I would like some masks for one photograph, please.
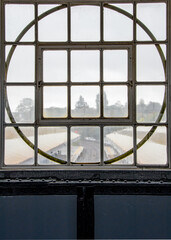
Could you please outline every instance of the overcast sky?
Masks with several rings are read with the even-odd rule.
[[[81,6],[71,8],[71,35],[72,41],[100,41],[100,8],[92,6]],[[100,52],[97,50],[77,51],[71,51],[71,81],[76,82],[98,82],[100,79]],[[159,55],[155,47],[151,45],[139,45],[137,48],[137,81],[164,81],[164,73]],[[35,71],[34,67],[35,59],[35,51],[34,46],[18,46],[12,58],[9,69],[7,81],[12,82],[33,82],[35,77]],[[104,9],[104,39],[107,41],[131,41],[133,36],[133,25],[132,20],[114,11],[108,9]],[[164,3],[151,4],[138,4],[137,9],[137,17],[151,30],[158,40],[165,40],[166,36],[166,7]],[[6,41],[14,41],[23,28],[34,19],[34,5],[20,5],[6,4]],[[113,82],[122,81],[124,82],[128,80],[128,60],[129,58],[127,50],[114,50],[110,51],[104,51],[104,62],[103,75],[104,81]],[[64,9],[50,15],[39,22],[39,41],[67,41],[67,11]],[[67,80],[67,52],[63,50],[61,51],[45,51],[43,55],[43,80],[46,82],[61,82],[65,83]],[[16,107],[24,97],[34,98],[34,91],[33,87],[10,87],[8,90],[10,104],[12,111],[15,111]],[[162,103],[164,92],[163,87],[139,87],[137,93],[137,101],[143,98],[146,103],[150,101],[156,101]],[[96,95],[99,91],[99,87],[89,87],[85,88],[73,87],[71,94],[72,106],[76,102],[81,94],[83,95],[90,106],[95,107],[95,101]],[[62,101],[67,98],[64,95],[65,90],[61,91],[53,89],[52,91],[47,90],[46,103],[47,107],[56,105],[54,101],[57,98],[63,100],[58,102],[58,107],[63,107]],[[106,89],[109,105],[119,101],[124,105],[126,100],[124,87],[114,91],[112,99],[112,90],[117,88]],[[34,41],[34,28],[33,26],[23,38],[22,41]],[[145,32],[138,27],[137,30],[137,40],[150,40]],[[114,4],[132,14],[132,4]],[[40,5],[38,9],[39,14],[57,5]],[[6,57],[10,48],[6,47]],[[163,44],[162,49],[166,52],[165,46]],[[58,91],[58,97],[55,95]]]

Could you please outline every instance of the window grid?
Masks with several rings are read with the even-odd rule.
[[[40,69],[40,63],[38,63],[39,47],[41,44],[38,40],[38,18],[37,3],[35,3],[35,20],[36,18],[35,24],[36,28],[35,33],[35,43],[29,42],[6,42],[6,46],[7,45],[15,44],[16,46],[21,45],[34,45],[36,54],[35,69],[35,83],[18,83],[12,82],[14,83],[6,82],[3,84],[6,86],[35,86],[35,116],[38,120],[38,112],[40,112],[40,107],[38,104],[40,103],[40,99],[38,99],[38,87],[39,89],[38,77]],[[133,139],[134,143],[133,147],[134,153],[134,164],[136,167],[136,128],[139,126],[168,126],[168,122],[162,123],[136,123],[136,86],[141,86],[145,84],[146,86],[151,85],[160,85],[167,86],[167,78],[165,82],[137,82],[133,81],[130,83],[134,86],[132,88],[134,93],[133,98],[133,102],[132,111],[133,121],[127,123],[125,122],[116,122],[115,125],[129,125],[133,126],[133,135],[134,135]],[[134,40],[128,44],[132,46],[133,52],[133,59],[136,63],[136,47],[140,44],[144,45],[147,44],[157,44],[163,43],[167,45],[167,41],[155,41],[151,42],[145,41],[136,41],[136,5],[139,1],[134,1],[133,7],[134,5],[133,35]],[[48,122],[45,121],[44,123],[40,121],[38,124],[37,119],[34,124],[28,123],[21,123],[23,124],[15,123],[5,123],[3,127],[12,126],[18,126],[16,127],[25,126],[34,126],[35,130],[35,137],[34,135],[35,143],[35,166],[39,165],[37,164],[37,146],[38,142],[37,129],[40,126],[47,126]],[[70,41],[71,35],[70,10],[70,4],[68,4],[68,40],[67,42],[72,44],[71,39]],[[100,66],[101,64],[100,71],[100,76],[101,74],[100,81],[100,87],[102,92],[102,85],[107,83],[102,83],[102,78],[103,74],[102,69],[103,69],[102,64],[103,64],[102,57],[103,59],[102,52],[101,48]],[[102,7],[103,3],[101,3],[101,29],[101,41],[99,42],[103,43],[103,17],[102,18],[103,9]],[[105,122],[102,121],[97,124],[99,125],[101,130],[101,140],[103,143],[102,139],[103,125],[112,125],[111,121]],[[70,90],[71,84],[70,67],[68,67],[68,81],[69,79],[68,88],[68,99],[70,98]],[[133,63],[133,71],[132,75],[134,81],[136,77],[136,67]],[[66,125],[66,124],[51,122],[49,121],[49,124],[55,126]],[[94,46],[94,43],[88,43],[81,42],[83,43],[73,43],[73,45],[77,45],[84,44]],[[68,165],[70,165],[70,147],[68,149]],[[68,66],[70,66],[70,50],[68,50]],[[72,124],[69,121],[68,126],[68,136],[71,134],[69,130]],[[117,42],[106,43],[106,44],[117,45]],[[103,147],[101,147],[101,158],[103,155]],[[70,109],[70,101],[68,100],[68,105],[68,109]],[[70,146],[70,138],[68,137],[68,146]],[[49,42],[44,45],[49,45],[54,44]],[[120,46],[123,44],[127,45],[127,42],[124,42],[120,44]],[[103,110],[103,106],[101,105],[101,114]],[[3,50],[3,40],[1,44]],[[55,45],[60,45],[60,43],[55,43]],[[104,163],[101,159],[102,166]],[[116,85],[122,84],[118,82]],[[77,121],[75,124],[79,125]],[[3,135],[4,129],[2,132],[2,137]],[[152,167],[150,165],[145,167]],[[159,166],[155,165],[155,167],[161,167]],[[131,1],[125,1],[129,3]],[[73,81],[71,85],[74,85]],[[122,83],[125,85],[128,83]],[[4,94],[2,90],[2,96]],[[14,167],[11,164],[10,167]],[[100,93],[101,97],[102,99],[102,95]],[[103,102],[101,98],[101,103]],[[70,112],[68,114],[70,117]],[[161,166],[166,167],[168,166]],[[106,2],[105,5],[106,8]],[[3,119],[3,113],[2,116]]]

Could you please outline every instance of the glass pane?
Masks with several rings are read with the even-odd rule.
[[[136,113],[137,111],[137,117],[136,117],[138,122],[154,122],[158,119],[157,118],[159,115],[163,102],[164,98],[165,88],[164,86],[138,86],[137,89],[137,108]],[[164,118],[163,121],[165,120]]]
[[[90,6],[75,6],[71,8],[71,37],[72,41],[99,41],[100,39],[100,7]]]
[[[34,163],[34,150],[21,138],[13,127],[8,127],[6,128],[5,129],[5,164],[8,165],[30,165]],[[30,142],[34,144],[34,128],[30,127],[21,127],[19,128],[23,133],[30,141]]]
[[[39,40],[42,41],[67,41],[67,11],[66,9],[62,9],[62,10],[55,11],[54,13],[49,14],[49,15],[38,22],[39,32]],[[41,13],[41,8],[40,11]],[[39,7],[40,9],[40,6]]]
[[[46,82],[66,82],[67,80],[67,51],[44,51],[43,54],[43,81]]]
[[[67,128],[65,127],[40,127],[38,130],[38,147],[39,149],[56,158],[67,161]],[[42,165],[43,164],[53,164],[51,165],[57,164],[57,163],[39,154],[38,157],[38,163]]]
[[[25,122],[28,123],[34,122],[34,110],[35,112],[34,105],[34,87],[16,86],[8,86],[7,89],[7,97],[9,104],[10,110],[16,122],[25,123]],[[7,116],[6,121],[7,122],[9,118]]]
[[[61,118],[59,117],[66,118],[67,116],[67,87],[63,86],[49,86],[43,88],[43,117],[48,118]]]
[[[6,37],[6,41],[15,41],[17,37],[21,32],[30,22],[34,20],[34,5],[30,5],[24,4],[25,5],[19,4],[21,5],[15,4],[7,4],[5,7],[5,19]],[[34,28],[33,26],[27,35],[21,40],[25,41],[34,41]]]
[[[110,126],[108,127],[104,127],[104,160],[108,160],[119,156],[123,154],[129,150],[133,148],[133,131],[132,127],[122,126]],[[123,159],[116,162],[113,164],[119,164],[123,165],[128,164],[133,164],[133,154],[130,155],[123,158]]]
[[[128,51],[126,50],[105,50],[103,54],[104,64],[104,71],[103,69],[104,75],[104,81],[112,82],[115,81],[127,81],[128,79]]]
[[[17,46],[11,59],[11,62],[10,62],[8,71],[7,76],[7,81],[10,82],[33,82],[35,79],[35,50],[34,46]],[[10,48],[7,48],[7,52],[9,49]]]
[[[99,86],[73,86],[71,89],[71,109],[72,117],[99,117],[100,112],[99,95]]]
[[[137,4],[137,17],[153,34],[157,40],[165,40],[166,38],[166,4],[164,3],[140,3],[142,4]],[[140,40],[149,40],[147,36],[141,33],[143,32],[138,30],[140,29],[138,27],[137,32],[137,39]]]
[[[106,86],[104,87],[103,96],[104,115],[104,117],[128,117],[128,90],[126,86]]]
[[[71,78],[72,82],[95,82],[99,81],[100,75],[100,69],[99,71],[100,63],[100,52],[95,50],[88,50],[84,51],[80,50],[78,51],[72,51],[71,54]]]
[[[77,126],[79,127],[72,127],[71,130],[71,162],[82,163],[100,162],[100,128],[98,127],[84,127],[86,126],[81,127]],[[77,136],[77,137],[73,139],[73,136]]]
[[[61,6],[57,4],[39,4],[38,7],[38,15],[41,15],[43,13],[47,12],[47,11],[56,7]]]
[[[166,127],[157,127],[157,128],[153,135],[137,150],[137,163],[141,165],[150,165],[148,164],[155,165],[165,165],[167,162],[167,151],[166,144],[167,142]],[[149,131],[150,131],[151,127],[138,127],[137,130],[137,143],[139,143],[146,135]]]
[[[107,41],[131,41],[133,38],[133,21],[127,17],[120,13],[114,10],[104,8],[104,40]]]
[[[128,4],[122,3],[120,4],[109,4],[111,5],[122,10],[126,11],[128,13],[133,14],[133,4]]]
[[[139,45],[141,46],[137,46],[137,81],[164,81],[165,79],[165,75],[164,70],[160,56],[155,45]]]

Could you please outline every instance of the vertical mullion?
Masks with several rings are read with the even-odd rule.
[[[68,66],[68,72],[67,70],[68,78],[68,96],[68,117],[70,120],[71,116],[71,52],[69,48],[68,51],[68,55],[67,53],[68,62],[67,60]],[[69,124],[67,127],[67,165],[71,165],[71,127]],[[71,6],[69,2],[67,7],[68,11],[67,13],[68,27],[68,43],[72,42],[71,41]]]
[[[34,146],[35,162],[35,166],[39,165],[38,164],[38,124],[38,119],[40,108],[39,109],[38,92],[38,80],[39,72],[38,68],[39,64],[38,55],[39,57],[38,46],[38,5],[39,4],[35,3],[35,116],[34,133]]]
[[[67,25],[68,37],[68,43],[72,42],[71,41],[71,8],[69,3],[68,2],[67,9],[67,19],[68,27]]]
[[[100,104],[100,117],[102,118],[104,114],[104,112],[103,105],[104,107],[103,100],[103,51],[101,48],[100,53],[100,94],[99,98]]]
[[[100,8],[100,40],[102,44],[104,40],[104,22],[103,7],[103,3],[101,3]]]
[[[0,168],[2,168],[4,164],[4,136],[5,138],[4,131],[4,108],[5,104],[4,95],[4,88],[5,70],[5,49],[4,45],[5,39],[5,18],[4,13],[5,9],[3,1],[1,1],[0,4],[0,53],[1,51],[0,58],[0,102],[1,100],[0,107],[0,139],[1,137],[0,144],[0,150],[1,154],[0,163]]]
[[[67,53],[69,54],[67,54],[68,62],[67,60],[68,66],[68,72],[67,70],[68,78],[68,83],[67,87],[68,89],[67,88],[68,99],[67,97],[68,101],[68,117],[70,120],[71,116],[71,53],[70,48]],[[70,151],[71,147],[71,141],[70,134],[71,136],[70,131],[70,126],[67,126],[67,151],[68,165],[70,165],[71,156],[70,155],[71,149]]]
[[[100,126],[100,154],[101,158],[100,161],[100,165],[103,166],[104,164],[104,127],[102,126]]]
[[[103,81],[103,51],[101,48],[100,53],[100,94],[99,98],[100,104],[100,117],[103,117],[104,113],[104,111],[103,106],[104,108],[103,99],[103,83],[102,85]],[[103,126],[100,126],[100,158],[101,156],[100,161],[100,165],[104,165],[104,137]]]
[[[132,103],[133,123],[133,149],[134,161],[134,165],[137,165],[137,145],[136,141],[137,135],[136,129],[137,131],[136,124],[136,85],[135,83],[137,79],[136,78],[136,68],[137,64],[136,59],[136,22],[137,14],[136,7],[136,2],[134,2],[133,5],[133,43],[132,60],[132,78],[133,82],[132,86],[133,90]]]
[[[168,23],[167,30],[167,37],[168,41],[167,52],[167,58],[168,64],[165,66],[167,66],[167,70],[168,86],[168,99],[167,103],[168,107],[167,109],[168,109],[167,113],[168,119],[168,133],[167,142],[168,156],[169,168],[171,168],[171,28],[171,3],[169,0],[167,3],[168,10],[167,13],[168,20],[167,23]]]
[[[68,161],[67,159],[67,165],[71,165],[71,127],[69,126],[67,126],[67,157]]]

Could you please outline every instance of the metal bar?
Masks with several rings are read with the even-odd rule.
[[[171,3],[169,0],[167,4],[168,8],[167,15],[168,19],[167,23],[168,23],[167,29],[168,35],[168,39],[169,43],[167,49],[167,70],[168,88],[168,96],[167,100],[168,104],[167,118],[168,122],[168,136],[167,141],[168,151],[168,158],[169,168],[171,168]]]
[[[130,85],[130,81],[129,80],[125,82],[101,82],[103,81],[97,82],[72,82],[73,87],[74,86],[85,85],[118,85],[125,85],[129,86]],[[147,82],[143,81],[135,82],[135,85],[166,85],[167,87],[167,82],[165,81],[156,82],[158,81],[148,81],[147,79]],[[36,83],[32,83],[20,82],[5,82],[4,85],[7,86],[36,86]],[[41,85],[44,86],[66,86],[71,84],[68,82],[50,82],[42,82]]]
[[[67,165],[69,165],[70,167],[71,163],[71,128],[69,125],[67,128]]]
[[[67,43],[61,42],[45,42],[41,41],[37,44],[40,46],[44,46],[46,45],[50,47],[61,47],[65,45],[69,48],[73,47],[77,48],[78,47],[86,48],[86,46],[89,46],[91,48],[97,45],[98,47],[102,45],[103,46],[107,48],[108,48],[113,45],[114,46],[121,45],[119,46],[126,45],[133,45],[134,43],[143,45],[158,44],[166,44],[169,42],[166,40],[158,40],[154,41],[154,40],[147,41],[143,41],[135,40],[135,42],[133,41],[121,41],[123,42],[115,41],[105,41],[98,43],[100,42],[87,42],[89,41],[83,42],[75,42],[77,41],[71,42],[65,42]],[[22,45],[35,45],[35,41],[31,42],[13,41],[5,41],[3,42],[7,45],[15,45],[13,46]]]
[[[35,4],[35,44],[36,42],[35,47],[35,117],[34,134],[34,147],[35,159],[34,163],[36,167],[38,164],[38,129],[37,124],[39,116],[39,94],[38,96],[39,91],[38,87],[39,77],[39,57],[38,40],[38,4]]]
[[[87,42],[89,41],[83,42],[75,42],[75,41],[70,43],[58,42],[39,42],[39,46],[43,48],[45,46],[49,50],[55,48],[61,48],[65,49],[69,48],[78,49],[88,49],[88,48],[92,49],[96,49],[103,48],[112,49],[115,47],[122,49],[122,47],[127,46],[127,47],[131,46],[135,43],[143,45],[156,44],[166,44],[169,42],[165,41],[157,41],[152,40],[154,41],[144,41],[146,42],[140,41],[124,41],[120,42],[118,41],[113,41],[95,42]],[[18,44],[14,43],[10,43],[7,45],[24,45],[24,43]]]
[[[136,134],[136,126],[135,128],[136,120],[136,84],[135,86],[136,80],[136,63],[137,65],[136,58],[136,43],[135,45],[137,31],[136,30],[136,25],[137,11],[136,7],[137,7],[135,2],[134,1],[133,8],[133,37],[134,43],[132,51],[132,59],[133,57],[132,64],[132,70],[133,68],[132,74],[132,78],[133,82],[132,89],[133,90],[132,95],[132,109],[133,125],[134,123],[133,130],[133,154],[134,164],[136,167],[137,163],[137,151]]]
[[[65,4],[69,3],[80,4],[88,4],[92,5],[95,4],[95,5],[99,3],[104,2],[106,3],[106,1],[102,0],[86,0],[82,1],[76,0],[64,0],[66,1],[60,0],[48,0],[48,4]],[[167,2],[167,0],[107,0],[108,3],[134,3],[132,2],[141,3],[154,3]],[[47,0],[1,0],[5,3],[22,4],[34,3],[47,4]]]
[[[69,3],[67,9],[68,10],[67,13],[68,27],[67,25],[68,35],[68,43],[71,43],[71,8]]]
[[[85,121],[87,122],[83,124],[86,125],[95,126],[95,125],[103,126],[103,124],[108,126],[111,125],[111,126],[116,124],[120,126],[131,126],[132,123],[126,122],[121,122],[121,120],[118,120],[118,122],[114,122],[114,121],[112,118],[108,123],[104,122],[105,123],[97,121],[99,119],[95,120],[92,124],[92,119],[89,121]],[[61,119],[58,123],[58,119],[53,122],[49,120],[50,121],[47,121],[39,123],[40,126],[48,126],[52,124],[54,126],[59,126],[57,125],[63,126],[72,125],[74,126],[80,124],[80,119],[79,122],[75,121],[68,123],[68,124],[63,122],[62,124]],[[4,123],[4,127],[33,127],[35,126],[34,122],[33,124],[29,123]],[[168,126],[167,122],[165,123],[157,123],[159,124],[153,123],[137,123],[133,125],[137,126],[163,126],[167,127]],[[96,124],[95,123],[96,121]]]
[[[82,188],[78,188],[77,203],[77,239],[94,239],[94,195],[93,188],[91,187],[80,187]]]
[[[1,0],[0,5],[0,53],[1,51],[0,58],[0,135],[1,139],[0,144],[0,154],[1,152],[0,161],[0,168],[2,168],[4,164],[4,140],[5,142],[4,126],[3,126],[5,114],[4,103],[4,90],[5,72],[5,48],[3,42],[4,44],[5,32],[5,21],[4,23],[5,15],[4,17],[5,12],[4,5]]]
[[[67,82],[55,82],[57,83],[51,82],[45,82],[47,83],[43,82],[42,81],[41,86],[71,86],[69,85],[76,86],[80,86],[87,85],[94,86],[95,84],[95,86],[99,85],[97,86],[102,85],[125,85],[123,86],[127,85],[127,86],[131,83],[127,82],[103,82],[99,81],[101,82],[71,82],[73,83]],[[12,84],[7,84],[10,85]],[[21,85],[20,83],[19,85]]]
[[[103,126],[100,126],[100,165],[103,166],[104,164],[104,130]]]

